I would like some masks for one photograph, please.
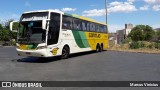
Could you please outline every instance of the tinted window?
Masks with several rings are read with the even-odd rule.
[[[48,38],[48,45],[55,44],[57,44],[59,36],[60,26],[60,14],[55,13],[51,13],[51,18],[49,27]]]
[[[72,22],[72,18],[68,16],[63,15],[65,16],[63,16],[62,28],[65,29],[72,29],[73,25]]]
[[[96,23],[91,22],[83,20],[68,16],[64,15],[63,14],[63,18],[62,27],[63,29],[78,30],[88,31],[97,32],[103,32],[103,33],[107,32],[107,27],[104,25],[103,25]]]

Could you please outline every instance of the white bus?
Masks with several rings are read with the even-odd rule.
[[[76,15],[67,14],[63,12],[59,11],[51,10],[37,10],[39,11],[35,11],[25,12],[23,13],[20,19],[19,24],[17,31],[17,37],[16,48],[18,55],[23,56],[43,57],[47,57],[60,56],[65,59],[69,57],[70,54],[75,53],[87,51],[95,50],[98,52],[108,48],[108,38],[107,25],[93,20],[91,19]],[[12,29],[14,22],[10,22],[10,30],[13,31]]]

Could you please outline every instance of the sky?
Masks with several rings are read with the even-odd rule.
[[[105,9],[106,5],[105,4],[105,0],[3,0],[2,2],[1,0],[0,11],[0,22],[2,23],[6,20],[10,19],[19,20],[20,17],[23,12],[37,10],[44,10],[51,9],[58,10],[71,14],[76,14],[90,18],[91,18],[97,21],[104,22],[105,24],[106,20],[106,14]],[[107,10],[108,12],[107,17],[108,15],[108,20],[107,20],[109,32],[116,32],[116,30],[120,30],[125,28],[125,24],[132,24],[135,26],[139,24],[148,25],[152,26],[154,28],[160,28],[160,0],[106,0],[108,1],[107,6]]]

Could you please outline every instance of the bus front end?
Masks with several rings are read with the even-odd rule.
[[[20,56],[26,56],[43,57],[47,57],[47,51],[45,50],[47,50],[46,46],[47,48],[47,39],[46,34],[47,30],[46,26],[47,22],[46,20],[48,19],[49,13],[50,12],[30,12],[22,14],[17,31],[17,40],[16,44],[17,54]],[[13,27],[13,23],[12,25],[9,26],[12,27]]]

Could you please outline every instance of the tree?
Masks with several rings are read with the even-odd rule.
[[[153,27],[151,27],[148,25],[137,25],[137,26],[133,28],[131,32],[128,36],[129,37],[134,41],[148,41],[152,40],[152,39],[155,34],[152,28]]]
[[[0,34],[1,32],[1,40],[4,41],[9,41],[9,30],[1,30]]]
[[[12,20],[7,20],[5,23],[4,27],[3,28],[2,26],[3,30],[1,30],[1,23],[0,26],[0,40],[3,41],[10,41],[12,39],[16,39],[17,35],[16,37],[17,33],[15,32],[11,32],[9,29],[9,25],[11,21],[14,21]],[[15,31],[18,27],[18,23],[14,23],[13,28]]]
[[[155,34],[154,30],[152,29],[153,28],[148,25],[146,25],[143,31],[145,36],[143,37],[145,37],[144,40],[146,41],[150,41],[153,37]]]
[[[160,30],[157,30],[156,32],[156,36],[158,41],[160,40]]]
[[[3,27],[1,23],[0,26],[0,30],[3,30]]]
[[[142,32],[142,30],[138,29],[135,28],[135,30],[134,28],[128,36],[129,37],[134,41],[143,41],[144,40],[144,36]]]

